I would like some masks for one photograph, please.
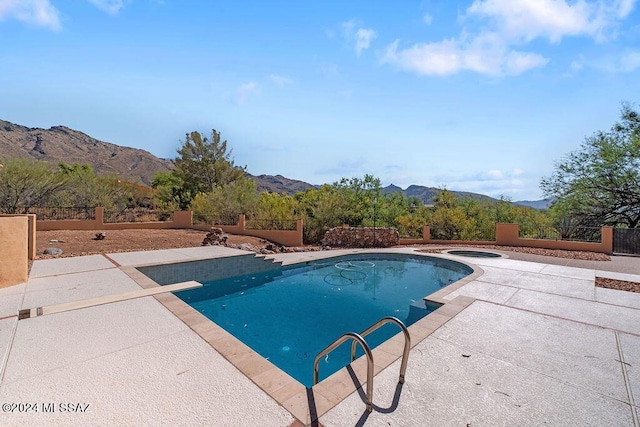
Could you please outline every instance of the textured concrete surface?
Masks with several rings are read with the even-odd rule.
[[[187,426],[192,425],[249,426],[287,426],[293,421],[292,416],[262,392],[208,345],[186,328],[181,331],[164,334],[160,337],[111,352],[103,352],[98,356],[44,371],[40,374],[4,384],[0,396],[1,401],[44,402],[72,402],[90,404],[88,413],[65,413],[58,410],[54,413],[22,414],[2,414],[2,425],[139,425]]]
[[[640,309],[640,293],[622,292],[612,289],[596,287],[595,292],[595,300],[601,302],[616,305],[631,307],[636,309]]]
[[[102,255],[89,255],[87,256],[53,259],[37,260],[33,263],[29,277],[31,279],[43,276],[48,276],[81,272],[86,271],[94,271],[107,268],[111,268],[115,265]]]
[[[518,255],[518,259],[476,259],[435,255],[478,264],[485,273],[444,298],[467,296],[477,299],[411,350],[405,384],[398,388],[399,359],[374,379],[374,413],[366,414],[361,391],[352,394],[319,419],[326,426],[356,425],[453,426],[471,425],[638,426],[640,391],[640,295],[593,286],[596,275],[640,281],[640,272],[627,257],[615,264],[625,266],[617,272],[608,272],[610,265],[594,262],[578,265],[545,257],[533,259]],[[5,355],[0,386],[0,404],[38,403],[40,413],[1,413],[1,425],[244,425],[289,426],[295,418],[151,296],[17,321],[17,309],[82,300],[141,288],[103,255],[83,257],[35,261],[28,284],[0,290],[0,312],[10,317],[0,320],[0,352]],[[231,256],[247,252],[218,247],[196,248],[108,255],[118,263],[128,265]],[[279,254],[272,257],[286,264],[357,252],[352,250]],[[62,412],[62,403],[90,404],[87,413]],[[43,403],[53,403],[54,412],[42,413]],[[393,249],[396,253],[413,253],[413,248]]]
[[[97,275],[94,271],[43,277],[31,279],[28,283],[22,308],[30,308],[82,300],[140,289],[137,284],[119,269],[112,265],[112,268],[102,270]]]
[[[374,401],[376,408],[370,415],[365,413],[360,395],[353,394],[319,420],[325,427],[355,425],[360,421],[366,421],[366,425],[379,426],[530,426],[539,425],[562,426],[631,426],[633,422],[629,405],[571,385],[483,353],[471,352],[466,348],[430,336],[413,350],[404,385],[397,393],[397,374],[399,363],[395,363],[375,378]],[[393,399],[398,394],[397,403]]]
[[[624,401],[627,393],[624,383],[620,381],[622,374],[614,331],[561,319],[477,301],[434,333],[434,337],[455,344],[473,354],[482,353],[547,376]]]
[[[506,303],[510,306],[564,318],[578,322],[582,322],[603,327],[636,334],[640,333],[640,310],[636,309],[574,298],[525,290],[520,290]]]

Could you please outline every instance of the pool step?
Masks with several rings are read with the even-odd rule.
[[[271,263],[282,265],[282,261],[276,261],[274,255],[272,254],[255,254],[255,258],[257,258],[261,259],[266,262]]]

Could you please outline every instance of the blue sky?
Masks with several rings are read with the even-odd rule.
[[[371,175],[404,188],[414,184],[506,196],[513,200],[540,199],[539,182],[563,156],[578,148],[586,136],[610,128],[617,118],[623,100],[637,105],[640,71],[640,14],[637,0],[595,0],[355,1],[341,2],[146,0],[0,0],[0,118],[31,127],[68,126],[107,142],[145,149],[160,157],[174,158],[186,132],[219,130],[232,147],[234,160],[253,174],[278,174],[316,184],[331,183],[342,177]]]

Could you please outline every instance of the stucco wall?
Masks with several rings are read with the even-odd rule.
[[[493,244],[505,246],[526,247],[583,251],[597,252],[610,254],[613,253],[613,227],[602,227],[601,234],[601,242],[585,242],[561,240],[535,239],[525,239],[519,237],[519,225],[512,223],[500,223],[496,225],[496,241],[466,241],[454,240],[450,241],[440,240],[432,240],[430,237],[430,227],[425,226],[423,230],[423,239],[400,239],[399,244]]]
[[[26,282],[28,277],[29,243],[30,229],[28,216],[2,216],[0,219],[0,287],[6,287]]]
[[[194,225],[192,221],[194,214],[190,211],[178,211],[174,212],[172,221],[152,222],[114,223],[103,223],[104,207],[95,207],[95,220],[41,220],[37,221],[38,230],[44,231],[53,230],[90,230],[97,231],[143,229],[192,229],[209,231],[212,226],[203,224]],[[297,219],[296,230],[262,230],[246,229],[244,215],[240,215],[238,224],[230,226],[216,226],[228,233],[258,237],[287,246],[294,247],[303,245],[303,223],[301,219]]]

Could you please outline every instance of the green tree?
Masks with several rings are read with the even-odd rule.
[[[236,166],[231,158],[231,151],[227,146],[227,140],[222,141],[218,131],[212,129],[210,137],[204,137],[198,132],[187,133],[182,146],[178,151],[179,157],[174,160],[175,167],[174,173],[182,182],[185,190],[184,194],[192,197],[199,193],[207,193],[240,179],[245,176],[245,168]]]
[[[633,228],[640,226],[640,115],[628,104],[623,104],[620,119],[608,132],[600,131],[585,139],[579,150],[572,152],[564,159],[556,164],[552,176],[541,179],[541,187],[546,197],[551,197],[555,199],[552,209],[556,211],[558,217],[566,216],[583,226],[624,225]]]
[[[476,227],[476,223],[474,219],[469,217],[462,208],[458,206],[458,199],[454,194],[444,189],[435,197],[434,204],[434,211],[431,217],[431,238],[445,240],[472,239]]]
[[[258,197],[255,181],[248,178],[242,178],[236,180],[221,187],[218,187],[207,193],[198,193],[191,203],[191,208],[195,216],[198,220],[213,224],[236,224],[240,214],[251,216],[257,211]]]
[[[165,171],[156,173],[152,181],[152,187],[157,190],[157,199],[159,207],[169,210],[187,210],[193,198],[193,196],[189,190],[185,188],[184,181],[172,171]]]
[[[59,173],[67,178],[66,185],[54,193],[50,199],[51,204],[57,206],[103,206],[110,215],[119,215],[137,208],[152,208],[155,204],[154,198],[156,191],[145,185],[124,180],[115,175],[109,174],[97,174],[89,164],[77,164],[69,165],[65,163],[59,163]]]
[[[67,182],[64,188],[54,194],[51,199],[51,204],[57,206],[71,207],[74,206],[96,206],[101,204],[105,198],[108,188],[99,181],[91,165],[85,164],[77,164],[69,165],[62,162],[58,164],[59,172],[67,178]]]
[[[0,212],[8,214],[25,213],[31,206],[42,206],[47,204],[52,196],[66,185],[68,178],[64,174],[54,170],[45,162],[21,158],[9,158],[1,161],[0,174]]]
[[[295,225],[295,219],[300,218],[300,202],[294,197],[286,194],[270,193],[265,191],[259,195],[256,215],[256,219],[260,221],[261,226],[277,229],[293,229]]]
[[[342,222],[351,226],[369,226],[373,224],[374,214],[377,214],[378,202],[381,201],[381,184],[379,179],[366,173],[363,178],[353,177],[349,179],[343,178],[339,181],[334,183],[333,186],[337,191],[343,201]]]
[[[313,188],[297,193],[294,197],[300,204],[300,211],[302,215],[304,227],[303,232],[303,237],[306,243],[316,243],[322,240],[325,232],[329,229],[344,224],[346,201],[338,189],[331,185],[326,184],[317,189]]]

